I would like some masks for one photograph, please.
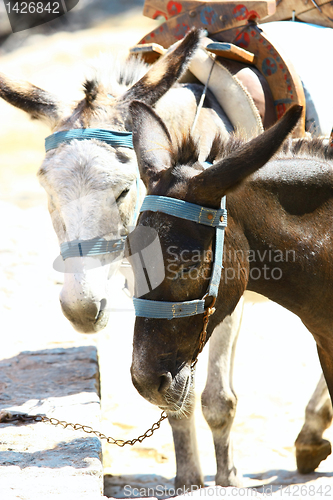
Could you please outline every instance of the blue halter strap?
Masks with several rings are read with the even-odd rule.
[[[126,237],[113,240],[106,240],[102,238],[96,238],[89,240],[74,240],[61,244],[61,255],[64,261],[67,258],[79,256],[93,256],[118,252],[122,251],[124,248]]]
[[[122,132],[103,129],[74,129],[72,130],[56,132],[45,139],[45,148],[46,152],[56,148],[63,143],[68,143],[73,140],[98,140],[108,144],[114,147],[125,147],[133,149],[132,132]],[[103,238],[96,238],[89,240],[74,240],[60,245],[60,252],[63,260],[72,257],[94,256],[99,255],[120,252],[124,250],[126,238],[124,237],[114,240],[106,240]],[[137,167],[136,187],[137,191],[136,204],[133,219],[133,226],[139,214],[140,175]]]
[[[211,278],[206,294],[202,299],[189,301],[177,302],[155,301],[133,297],[133,300],[136,316],[140,317],[160,319],[170,319],[195,315],[205,313],[205,298],[212,297],[216,299],[221,277],[223,253],[224,234],[227,223],[226,196],[221,199],[221,209],[212,209],[194,204],[184,201],[161,196],[146,196],[139,212],[147,211],[160,212],[216,228],[215,255]]]
[[[45,139],[45,146],[46,152],[56,148],[63,143],[67,143],[73,140],[90,140],[95,139],[116,147],[125,147],[133,149],[132,134],[131,132],[121,132],[104,129],[74,129],[72,130],[56,132]]]

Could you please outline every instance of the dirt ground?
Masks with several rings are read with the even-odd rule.
[[[141,398],[132,386],[129,373],[134,315],[130,299],[121,291],[122,280],[120,276],[115,280],[114,307],[108,328],[97,335],[89,336],[75,333],[60,311],[58,298],[63,276],[52,269],[52,263],[59,251],[46,206],[46,197],[35,176],[43,157],[43,140],[50,133],[44,125],[29,121],[24,114],[0,101],[0,219],[1,223],[0,296],[1,331],[3,340],[1,358],[11,357],[23,350],[33,350],[52,346],[97,345],[100,358],[102,393],[102,412],[101,431],[114,437],[131,438],[143,433],[159,418],[159,410]],[[305,406],[319,379],[320,369],[313,339],[298,319],[286,310],[254,294],[248,294],[236,358],[235,385],[239,400],[233,433],[235,462],[246,486],[258,487],[264,485],[281,497],[281,488],[293,485],[286,494],[294,498],[333,496],[333,458],[329,457],[313,474],[302,476],[296,473],[293,442],[302,426]],[[0,71],[27,80],[67,98],[79,98],[86,60],[104,51],[126,50],[154,26],[153,20],[145,19],[137,9],[115,19],[112,27],[106,22],[90,30],[54,34],[0,57]],[[120,498],[126,496],[125,486],[149,488],[162,485],[172,492],[175,465],[171,429],[165,421],[153,437],[132,448],[116,448],[110,445],[104,447],[105,495]],[[200,456],[206,484],[212,486],[216,469],[211,435],[198,403],[196,413]],[[200,356],[197,372],[196,391],[199,399],[204,386],[208,348]],[[327,430],[327,438],[332,440],[332,430]]]

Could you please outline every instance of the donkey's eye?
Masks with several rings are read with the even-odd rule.
[[[129,189],[124,189],[126,190],[123,190],[119,196],[118,196],[116,201],[119,202],[123,200],[128,193],[129,191]]]

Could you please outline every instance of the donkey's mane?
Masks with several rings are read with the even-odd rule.
[[[102,88],[115,98],[120,95],[140,79],[147,71],[149,67],[143,60],[138,57],[132,56],[126,58],[119,56],[115,57],[109,54],[103,54],[94,62],[92,70],[92,76],[87,77],[83,85],[86,98],[87,104],[91,103],[95,98],[99,89]]]
[[[311,158],[315,157],[325,160],[333,160],[333,147],[321,138],[315,137],[304,137],[306,138],[295,139],[287,138],[282,145],[280,149],[273,158],[277,158],[281,159],[291,157],[296,157]],[[174,166],[183,164],[194,166],[199,157],[199,150],[198,143],[195,142],[189,132],[188,135],[184,135],[179,143],[176,144],[172,153],[172,162]],[[223,140],[221,136],[217,135],[213,140],[210,152],[206,160],[208,163],[213,163],[229,156],[240,148],[246,141],[241,137],[237,135],[231,135],[227,140]]]
[[[199,146],[198,142],[194,140],[193,136],[188,132],[183,134],[180,140],[176,138],[172,141],[173,147],[171,154],[171,158],[172,166],[183,165],[187,165],[192,166],[198,161],[199,157]]]
[[[280,149],[273,158],[281,158],[294,157],[296,156],[310,158],[317,157],[326,160],[333,160],[333,148],[326,141],[321,138],[315,137],[307,137],[296,139],[291,139],[289,136],[283,143]],[[239,149],[245,142],[242,138],[235,136],[230,136],[227,141],[219,143],[217,154],[215,154],[215,160],[224,158],[228,156]]]
[[[197,164],[200,152],[199,147],[199,142],[195,141],[189,130],[189,132],[183,134],[180,140],[178,139],[173,140],[173,149],[171,153],[172,161],[172,166],[185,165],[200,168]],[[236,136],[230,136],[227,140],[223,139],[221,135],[217,134],[213,140],[209,153],[206,159],[206,163],[213,163],[228,156],[239,148],[245,141]]]
[[[315,137],[310,138],[303,138],[294,140],[288,139],[285,141],[280,152],[279,151],[278,156],[294,156],[311,157],[315,157],[320,158],[326,160],[333,160],[333,147],[326,141],[321,138]]]

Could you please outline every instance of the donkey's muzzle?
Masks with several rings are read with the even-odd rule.
[[[92,301],[81,303],[80,301],[67,303],[60,298],[60,302],[63,314],[71,323],[75,330],[81,333],[96,333],[106,326],[108,319],[108,314],[106,310],[107,300],[103,299],[100,301]]]
[[[159,373],[149,372],[143,372],[139,369],[139,373],[135,373],[132,366],[131,371],[132,381],[134,386],[140,394],[142,396],[150,402],[158,406],[165,406],[165,395],[169,389],[172,383],[172,376],[170,372]]]

